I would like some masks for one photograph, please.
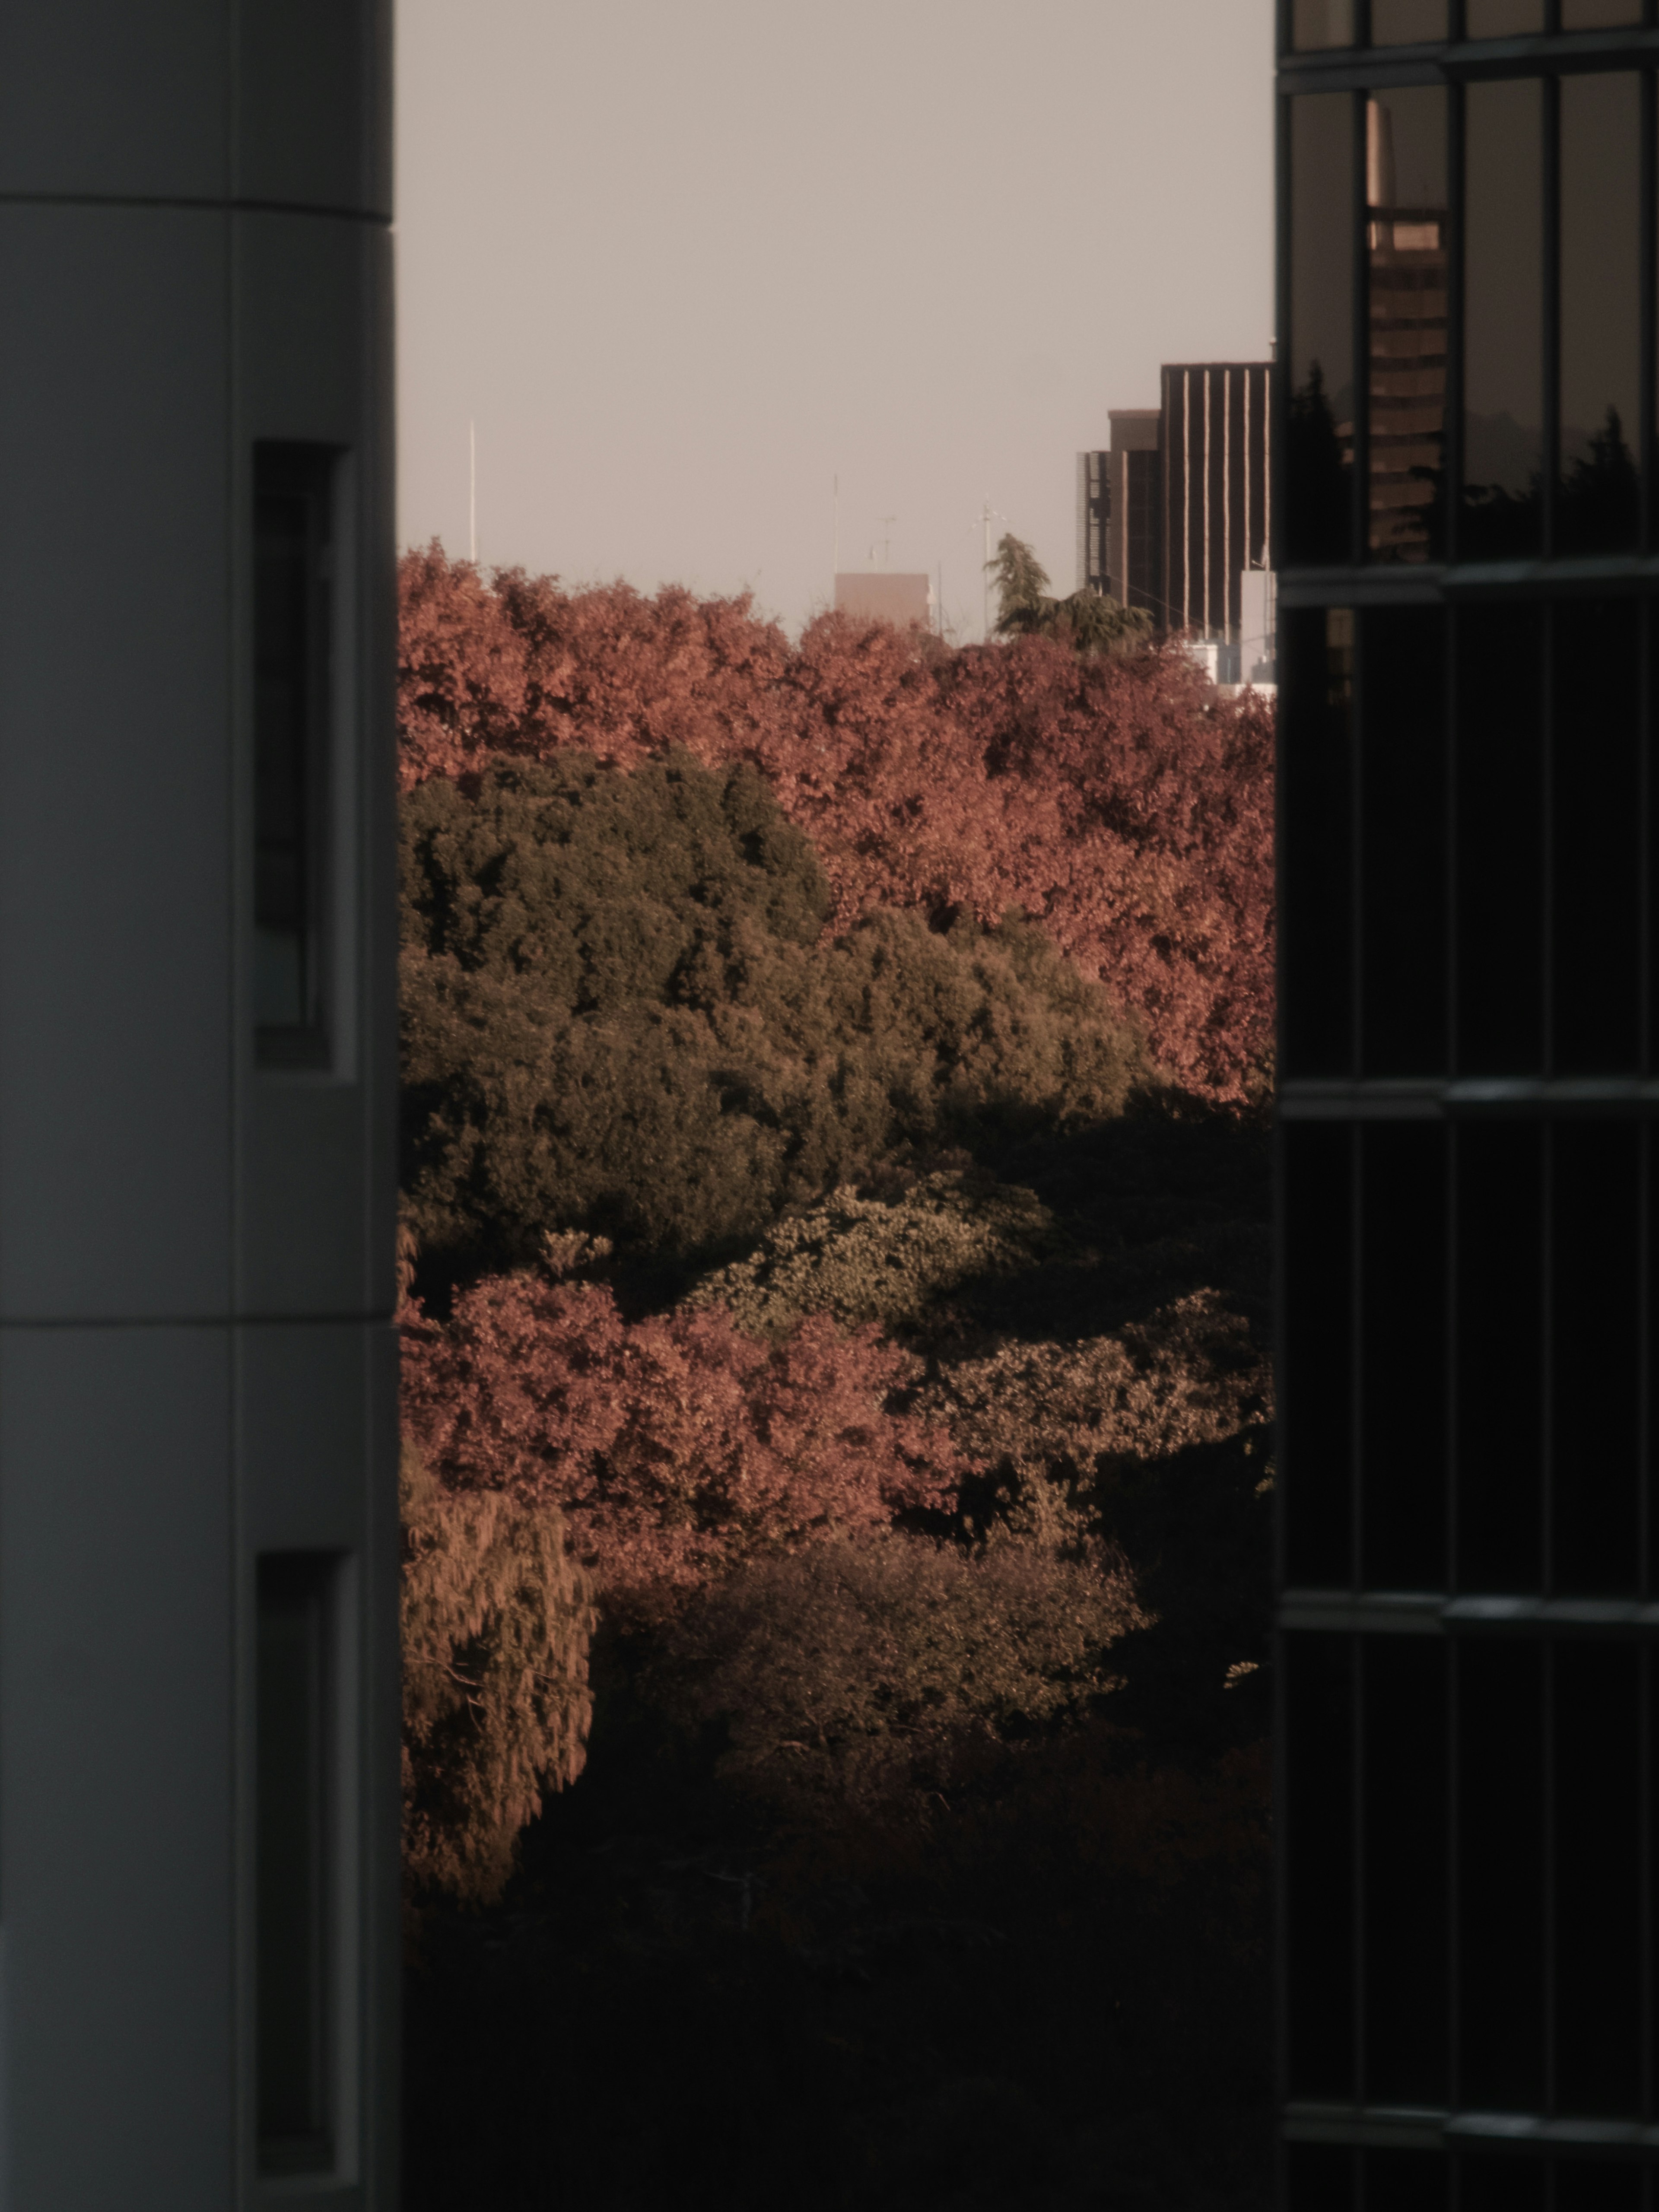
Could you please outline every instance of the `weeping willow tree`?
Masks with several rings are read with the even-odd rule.
[[[584,1765],[591,1712],[587,1656],[595,1619],[587,1575],[568,1553],[563,1522],[553,1508],[528,1509],[498,1492],[446,1492],[410,1443],[404,1444],[400,1478],[404,1544],[402,1629],[404,1669],[404,1868],[410,1893],[441,1890],[475,1905],[496,1901],[514,1868],[520,1832],[541,1809],[544,1795],[574,1782]]]
[[[1131,609],[1102,593],[1084,590],[1061,599],[1048,594],[1049,578],[1028,544],[1006,533],[988,568],[1000,598],[996,635],[1048,635],[1085,653],[1127,653],[1148,641],[1152,629],[1152,617],[1143,610]]]

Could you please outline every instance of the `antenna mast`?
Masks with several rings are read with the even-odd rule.
[[[476,425],[474,418],[469,420],[469,561],[476,566],[477,556],[476,499]]]

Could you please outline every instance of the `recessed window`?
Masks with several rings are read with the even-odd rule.
[[[337,1563],[326,1553],[266,1554],[258,1563],[256,1683],[256,2015],[258,2165],[264,2173],[326,2172],[334,2163],[331,2030],[333,1842],[336,1814],[330,1782],[333,1750],[333,1594]]]
[[[319,1066],[327,1060],[327,1012],[325,990],[325,834],[331,714],[334,453],[314,446],[262,441],[254,453],[253,659],[253,824],[254,927],[252,988],[258,1061],[264,1066]]]

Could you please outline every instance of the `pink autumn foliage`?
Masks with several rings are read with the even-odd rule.
[[[748,598],[701,600],[678,588],[647,599],[622,584],[568,594],[553,580],[502,571],[489,583],[435,547],[406,556],[402,567],[401,772],[405,787],[437,775],[463,778],[497,754],[546,756],[577,745],[624,769],[678,744],[708,766],[744,759],[763,772],[788,815],[813,837],[836,890],[836,929],[878,906],[918,907],[940,917],[966,908],[988,924],[1016,905],[1146,1024],[1156,1054],[1182,1082],[1219,1098],[1242,1098],[1267,1062],[1272,1029],[1272,720],[1261,700],[1222,701],[1182,653],[1165,647],[1121,659],[1086,658],[1042,637],[948,651],[933,641],[827,615],[809,624],[798,647],[751,613]]]
[[[428,1319],[415,1302],[403,1307],[403,1428],[447,1490],[505,1492],[528,1504],[556,1504],[612,1613],[647,1619],[728,1563],[888,1523],[901,1509],[946,1504],[963,1468],[945,1431],[886,1407],[908,1376],[908,1361],[872,1327],[844,1334],[827,1316],[808,1319],[781,1343],[760,1343],[740,1334],[720,1308],[627,1322],[605,1288],[526,1273],[487,1279],[457,1296],[447,1323]]]

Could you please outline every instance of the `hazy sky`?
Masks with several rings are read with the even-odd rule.
[[[945,615],[963,635],[979,631],[981,503],[1036,548],[1060,592],[1075,586],[1075,452],[1108,441],[1108,407],[1156,404],[1161,361],[1265,358],[1272,327],[1271,0],[399,0],[398,201],[401,540],[468,551],[468,421],[476,421],[478,558],[587,581],[622,576],[645,592],[672,580],[712,594],[748,588],[793,629],[830,596],[833,477],[839,472],[842,568],[870,567],[943,571]]]

